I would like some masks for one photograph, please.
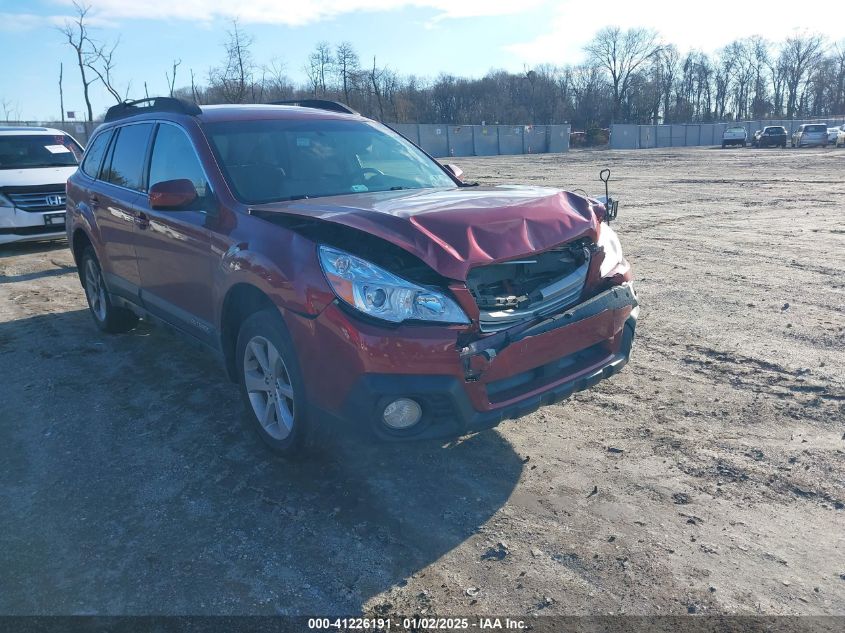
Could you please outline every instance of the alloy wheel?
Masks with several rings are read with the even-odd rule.
[[[98,267],[93,259],[89,258],[86,260],[85,273],[85,291],[91,309],[98,321],[102,322],[106,321],[107,311],[105,291],[101,273]]]
[[[293,430],[295,409],[293,388],[288,370],[278,350],[272,342],[262,336],[255,336],[247,343],[244,353],[243,373],[246,391],[256,417],[266,433],[276,440],[283,440],[289,436]]]

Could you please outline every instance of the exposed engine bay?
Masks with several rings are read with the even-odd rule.
[[[480,327],[483,332],[495,332],[530,318],[550,314],[565,309],[579,299],[584,285],[590,261],[591,250],[589,240],[578,240],[530,256],[472,269],[467,279],[467,286],[475,299],[480,311]]]

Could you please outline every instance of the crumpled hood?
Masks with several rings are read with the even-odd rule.
[[[289,216],[300,216],[344,225],[382,238],[417,256],[440,274],[448,278],[465,280],[469,270],[474,267],[527,255],[585,236],[596,239],[597,223],[588,198],[550,187],[496,186],[363,193],[252,206],[250,211],[259,215],[280,213]]]
[[[65,167],[53,167],[37,168],[15,169],[0,169],[0,187],[13,186],[34,186],[55,184],[59,184],[63,187],[70,176],[77,170],[77,166],[69,166]]]

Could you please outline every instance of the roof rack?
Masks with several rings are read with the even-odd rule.
[[[106,122],[150,112],[168,112],[195,116],[201,114],[201,109],[195,103],[172,97],[153,97],[142,99],[125,101],[109,108],[106,113],[104,120]]]
[[[290,105],[350,114],[360,114],[345,104],[335,101],[319,99],[301,99],[299,100],[288,100],[271,102],[270,105]]]

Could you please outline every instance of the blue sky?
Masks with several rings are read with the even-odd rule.
[[[666,40],[684,49],[697,48],[710,52],[737,38],[756,33],[777,42],[799,29],[822,30],[832,42],[845,42],[845,29],[842,25],[840,2],[816,0],[811,11],[775,11],[770,3],[711,0],[705,10],[684,11],[677,2],[606,0],[601,4],[576,0],[325,0],[89,0],[94,37],[102,41],[121,40],[116,55],[116,75],[121,88],[131,82],[130,97],[142,97],[146,80],[151,95],[166,93],[165,74],[174,58],[182,60],[176,85],[189,85],[189,68],[203,82],[209,68],[220,62],[229,21],[237,16],[244,30],[254,38],[254,59],[259,65],[279,61],[295,82],[304,81],[303,64],[318,41],[352,41],[364,64],[371,64],[373,55],[398,73],[432,77],[441,72],[478,77],[494,67],[515,71],[536,63],[575,64],[583,59],[583,46],[603,24],[656,28]],[[83,111],[84,106],[73,54],[55,27],[74,12],[70,0],[0,0],[0,58],[6,61],[0,76],[0,103],[15,116],[35,120],[55,118],[59,113],[57,81],[60,61],[65,65],[65,110]],[[99,86],[91,93],[96,115],[113,102]]]

